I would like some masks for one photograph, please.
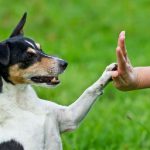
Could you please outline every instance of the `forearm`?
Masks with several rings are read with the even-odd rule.
[[[136,86],[137,84],[136,89],[139,89],[150,88],[150,67],[135,67],[134,69],[137,75]]]
[[[103,87],[101,86],[101,82],[98,81],[95,83],[87,89],[84,92],[74,103],[67,107],[66,108],[63,112],[63,115],[61,112],[61,119],[59,119],[61,123],[60,124],[60,131],[62,132],[70,130],[74,130],[76,128],[86,115],[92,106],[98,96],[102,94],[102,91]]]
[[[106,68],[106,69],[99,79],[92,85],[87,89],[84,92],[74,103],[69,106],[68,105],[68,110],[73,114],[73,118],[74,120],[77,124],[81,122],[89,111],[92,106],[97,98],[98,97],[103,94],[103,90],[104,88],[109,82],[111,78],[111,73],[110,71],[117,65],[113,64]]]
[[[59,119],[60,131],[62,132],[75,129],[78,125],[84,118],[87,114],[97,98],[97,97],[101,95],[103,91],[102,91],[107,84],[108,84],[111,79],[111,72],[115,67],[116,69],[116,64],[113,64],[109,65],[99,79],[87,89],[84,92],[74,103],[62,110],[61,111],[59,114]]]
[[[78,124],[80,122],[81,122],[88,112],[99,95],[102,95],[103,91],[102,92],[103,86],[101,86],[101,82],[103,85],[103,82],[99,81],[98,81],[86,90],[85,91],[75,102],[68,107],[69,111],[72,112],[73,117],[74,121]]]

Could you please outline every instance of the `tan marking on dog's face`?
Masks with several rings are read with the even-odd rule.
[[[18,65],[12,65],[14,66],[10,67],[10,75],[9,80],[15,84],[21,84],[26,83],[25,78],[23,78],[22,73],[22,71],[20,71]]]
[[[28,52],[33,54],[37,54],[37,52],[32,48],[28,48],[27,51]]]
[[[41,60],[33,64],[29,67],[25,69],[21,69],[19,66],[19,64],[14,65],[9,67],[9,79],[12,83],[17,84],[22,84],[29,83],[31,82],[30,78],[34,76],[52,76],[57,75],[59,71],[57,62],[53,59],[45,57],[44,57],[42,58],[41,59]]]
[[[38,43],[36,43],[36,46],[40,49],[41,49],[41,45]]]

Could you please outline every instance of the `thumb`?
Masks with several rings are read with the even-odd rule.
[[[119,74],[118,75],[118,71],[111,71],[111,74],[112,78],[116,78]]]

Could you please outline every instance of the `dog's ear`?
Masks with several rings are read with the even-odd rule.
[[[2,65],[6,65],[4,66],[8,65],[10,56],[10,51],[9,47],[7,43],[0,43],[0,64]]]
[[[3,82],[2,81],[2,77],[0,75],[0,93],[2,93]]]
[[[5,66],[9,64],[10,55],[10,51],[9,47],[7,43],[0,43],[0,66],[3,65],[1,66]],[[2,88],[3,84],[1,74],[1,69],[0,72],[0,94],[2,92]]]
[[[18,35],[23,35],[23,28],[25,24],[27,16],[27,13],[25,12],[22,17],[21,19],[15,28],[10,36],[10,38]]]

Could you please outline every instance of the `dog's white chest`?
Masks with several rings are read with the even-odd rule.
[[[41,114],[37,115],[32,112],[22,110],[15,108],[10,109],[12,110],[5,110],[0,108],[0,112],[2,112],[2,114],[0,118],[0,141],[8,141],[12,139],[13,139],[22,144],[23,145],[25,150],[43,150],[44,145],[44,118],[45,120],[44,116],[40,115]]]
[[[58,123],[55,114],[54,110],[55,106],[51,105],[51,104],[41,100],[38,98],[32,88],[29,86],[26,90],[22,90],[16,91],[16,89],[12,90],[9,92],[4,92],[7,94],[1,94],[0,97],[0,144],[6,141],[14,140],[20,143],[24,148],[24,150],[61,150],[62,148],[59,130]],[[52,109],[47,109],[47,106],[51,108]]]

